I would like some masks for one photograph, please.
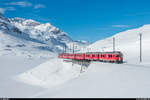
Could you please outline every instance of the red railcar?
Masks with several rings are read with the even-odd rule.
[[[99,58],[99,54],[97,54],[93,52],[89,52],[85,54],[85,59],[88,60],[98,60]]]
[[[73,59],[80,60],[85,60],[85,54],[83,53],[79,53],[74,55],[76,57]]]
[[[96,61],[111,62],[116,62],[120,63],[118,62],[122,63],[123,61],[123,54],[121,52],[117,51],[115,52],[91,52],[83,53],[71,54],[65,53],[59,54],[58,58],[59,57],[60,58],[67,59],[82,60],[92,60],[90,61],[94,60]]]
[[[68,58],[72,59],[75,59],[75,54],[71,54],[69,55],[70,57]]]
[[[90,60],[97,60],[107,62],[123,62],[123,54],[121,52],[117,51],[115,52],[92,52],[87,55],[91,55],[89,57]]]
[[[85,55],[85,59],[88,60],[90,60],[90,54],[86,53]]]

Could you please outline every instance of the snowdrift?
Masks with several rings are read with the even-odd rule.
[[[46,88],[58,85],[58,84],[62,84],[62,83],[66,82],[66,81],[79,76],[80,72],[80,66],[76,64],[74,65],[72,65],[72,63],[65,62],[61,59],[54,58],[56,59],[52,59],[26,72],[25,72],[22,74],[16,77],[19,79],[19,80],[29,84],[36,85]]]

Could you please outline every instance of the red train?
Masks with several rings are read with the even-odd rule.
[[[120,51],[117,51],[113,52],[94,52],[80,53],[75,54],[63,53],[59,54],[59,56],[58,57],[63,59],[67,59],[80,60],[84,60],[97,61],[106,62],[119,63],[123,63],[123,55]]]

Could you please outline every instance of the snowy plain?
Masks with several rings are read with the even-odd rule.
[[[76,64],[72,65],[72,62],[64,62],[63,60],[56,57],[47,59],[43,58],[37,58],[31,59],[22,57],[21,55],[17,56],[13,56],[5,55],[0,56],[0,63],[1,67],[0,74],[1,79],[0,86],[0,97],[33,97],[37,98],[41,97],[45,98],[49,97],[50,98],[77,98],[81,97],[86,98],[98,98],[96,97],[102,98],[104,97],[109,98],[116,97],[114,98],[121,97],[125,98],[134,97],[139,97],[141,98],[146,97],[150,97],[150,58],[149,60],[150,55],[149,50],[150,52],[150,45],[149,47],[150,39],[150,25],[145,25],[139,28],[125,31],[112,36],[116,38],[116,50],[122,51],[124,55],[124,59],[125,63],[123,64],[116,64],[97,62],[92,62],[88,67],[84,73],[80,73],[80,65]],[[91,51],[102,51],[100,50],[108,51],[112,51],[112,37],[100,40],[87,47],[85,51],[89,48],[91,48]],[[139,33],[143,33],[143,42],[142,40],[143,48],[143,61],[141,64],[139,61]]]

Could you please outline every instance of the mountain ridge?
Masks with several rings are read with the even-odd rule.
[[[54,26],[50,23],[45,23],[45,24],[35,21],[31,19],[26,19],[17,17],[13,18],[7,18],[0,14],[0,31],[1,39],[0,41],[7,43],[5,44],[0,44],[2,47],[2,51],[9,50],[10,48],[12,49],[16,49],[14,45],[13,44],[19,45],[20,49],[19,50],[24,48],[26,51],[38,49],[38,50],[35,51],[38,52],[39,49],[42,50],[53,53],[58,53],[63,52],[63,48],[66,47],[67,49],[71,49],[70,47],[73,43],[78,46],[83,46],[88,44],[85,42],[72,40],[65,32],[63,32],[58,28]],[[6,38],[4,41],[1,37]],[[34,53],[35,52],[30,53],[32,56]],[[15,40],[19,41],[17,42],[17,44]],[[42,54],[40,50],[41,55],[42,57]],[[18,53],[14,51],[16,54]],[[25,41],[24,42],[24,43],[21,42]],[[29,42],[28,43],[28,44],[25,43]],[[20,51],[23,52],[25,51]],[[12,44],[11,42],[12,40]],[[12,51],[11,49],[10,51]],[[12,45],[14,46],[11,46]],[[5,48],[7,49],[4,49]]]

